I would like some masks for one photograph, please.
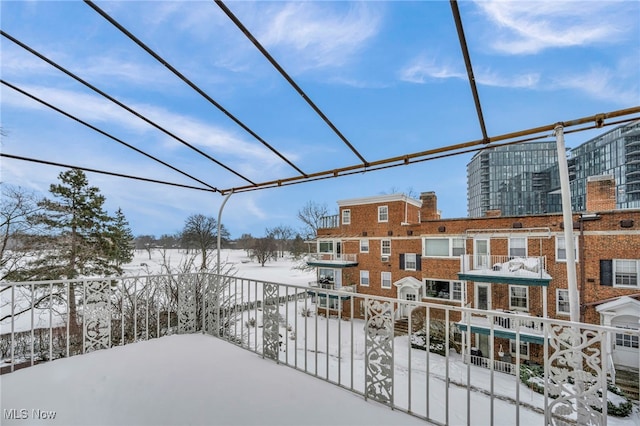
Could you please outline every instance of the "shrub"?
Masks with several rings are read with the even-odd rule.
[[[626,417],[631,414],[633,407],[631,400],[614,384],[608,383],[607,388],[609,392],[620,397],[618,398],[607,398],[607,411],[609,415],[620,417]],[[520,377],[521,381],[537,393],[544,394],[544,371],[542,366],[521,366],[520,371]],[[603,410],[599,407],[591,406],[592,409],[600,412]],[[557,398],[559,395],[548,395],[552,398]],[[602,398],[602,392],[598,390],[598,395]]]

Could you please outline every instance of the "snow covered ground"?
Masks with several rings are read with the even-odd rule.
[[[117,424],[140,425],[171,424],[352,424],[391,425],[418,424],[418,419],[371,402],[322,380],[261,358],[254,354],[209,336],[196,334],[165,337],[51,362],[0,376],[2,424],[34,424],[39,410],[56,411],[56,417],[41,424]],[[471,368],[471,383],[474,387],[469,396],[472,424],[490,424],[491,402],[487,392],[493,386],[495,396],[493,412],[495,424],[514,425],[518,415],[521,424],[543,424],[543,397],[522,386],[513,375],[496,373],[491,384],[490,370],[464,364],[459,355],[453,353],[447,364],[445,357],[430,354],[428,376],[426,372],[426,352],[409,348],[408,337],[395,338],[394,359],[394,391],[398,405],[408,408],[402,401],[411,401],[413,411],[424,413],[428,394],[430,417],[443,422],[448,398],[450,425],[467,424],[467,369]],[[301,305],[291,301],[285,309],[290,326],[296,318],[295,331],[296,339],[285,339],[281,360],[305,369],[310,373],[336,381],[339,370],[341,383],[362,393],[364,380],[363,322],[358,320],[348,322],[321,317],[303,318],[299,316]],[[247,259],[244,251],[223,251],[221,258],[232,266],[236,276],[303,286],[315,279],[315,273],[292,268],[296,263],[289,260],[268,263],[263,267]],[[138,252],[134,261],[126,267],[130,275],[159,272],[162,257],[155,250],[150,261],[146,252]],[[609,416],[608,425],[640,425],[638,411],[624,419]],[[254,328],[247,331],[251,347],[261,340]],[[350,339],[355,340],[353,370],[351,374]],[[181,252],[169,252],[175,265],[181,260]],[[521,402],[518,414],[514,403],[516,388]],[[450,384],[446,386],[445,370],[448,366]],[[255,311],[257,323],[261,323],[261,312]],[[16,419],[26,415],[30,421]]]

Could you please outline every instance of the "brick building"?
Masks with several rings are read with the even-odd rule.
[[[523,360],[539,361],[543,345],[542,331],[538,317],[569,320],[569,302],[563,222],[561,213],[504,217],[497,210],[480,218],[445,219],[440,217],[435,192],[425,192],[418,200],[399,194],[360,198],[338,201],[339,214],[326,222],[328,226],[317,230],[317,252],[308,260],[308,264],[317,267],[319,287],[346,291],[344,301],[350,300],[353,293],[420,301],[492,311],[493,324],[485,317],[462,318],[461,312],[455,312],[459,330],[465,333],[471,324],[471,342],[476,354],[489,354],[489,329],[494,333],[494,351],[504,362],[511,362],[516,352],[515,329],[519,329],[520,355]],[[599,177],[588,181],[587,211],[573,214],[573,231],[581,318],[583,322],[638,329],[640,315],[640,210],[615,210],[615,192],[610,177]],[[611,344],[615,366],[625,368],[639,368],[638,337],[621,334]],[[319,300],[318,309],[349,311],[337,298]],[[395,315],[399,321],[411,314],[401,304]],[[516,319],[499,316],[501,312],[518,315]],[[440,315],[432,310],[430,317]]]

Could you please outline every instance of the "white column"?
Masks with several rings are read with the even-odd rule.
[[[579,322],[580,318],[580,310],[577,283],[577,278],[575,260],[575,243],[573,233],[573,223],[569,180],[567,159],[564,140],[563,126],[559,124],[555,129],[557,148],[560,180],[564,231],[566,254],[567,280],[569,293],[570,317],[571,321],[575,322]]]

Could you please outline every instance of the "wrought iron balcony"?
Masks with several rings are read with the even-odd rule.
[[[461,271],[458,275],[461,280],[484,282],[527,285],[548,286],[551,277],[546,270],[546,256],[533,257],[513,256],[477,255],[464,255],[460,257],[461,259]]]

